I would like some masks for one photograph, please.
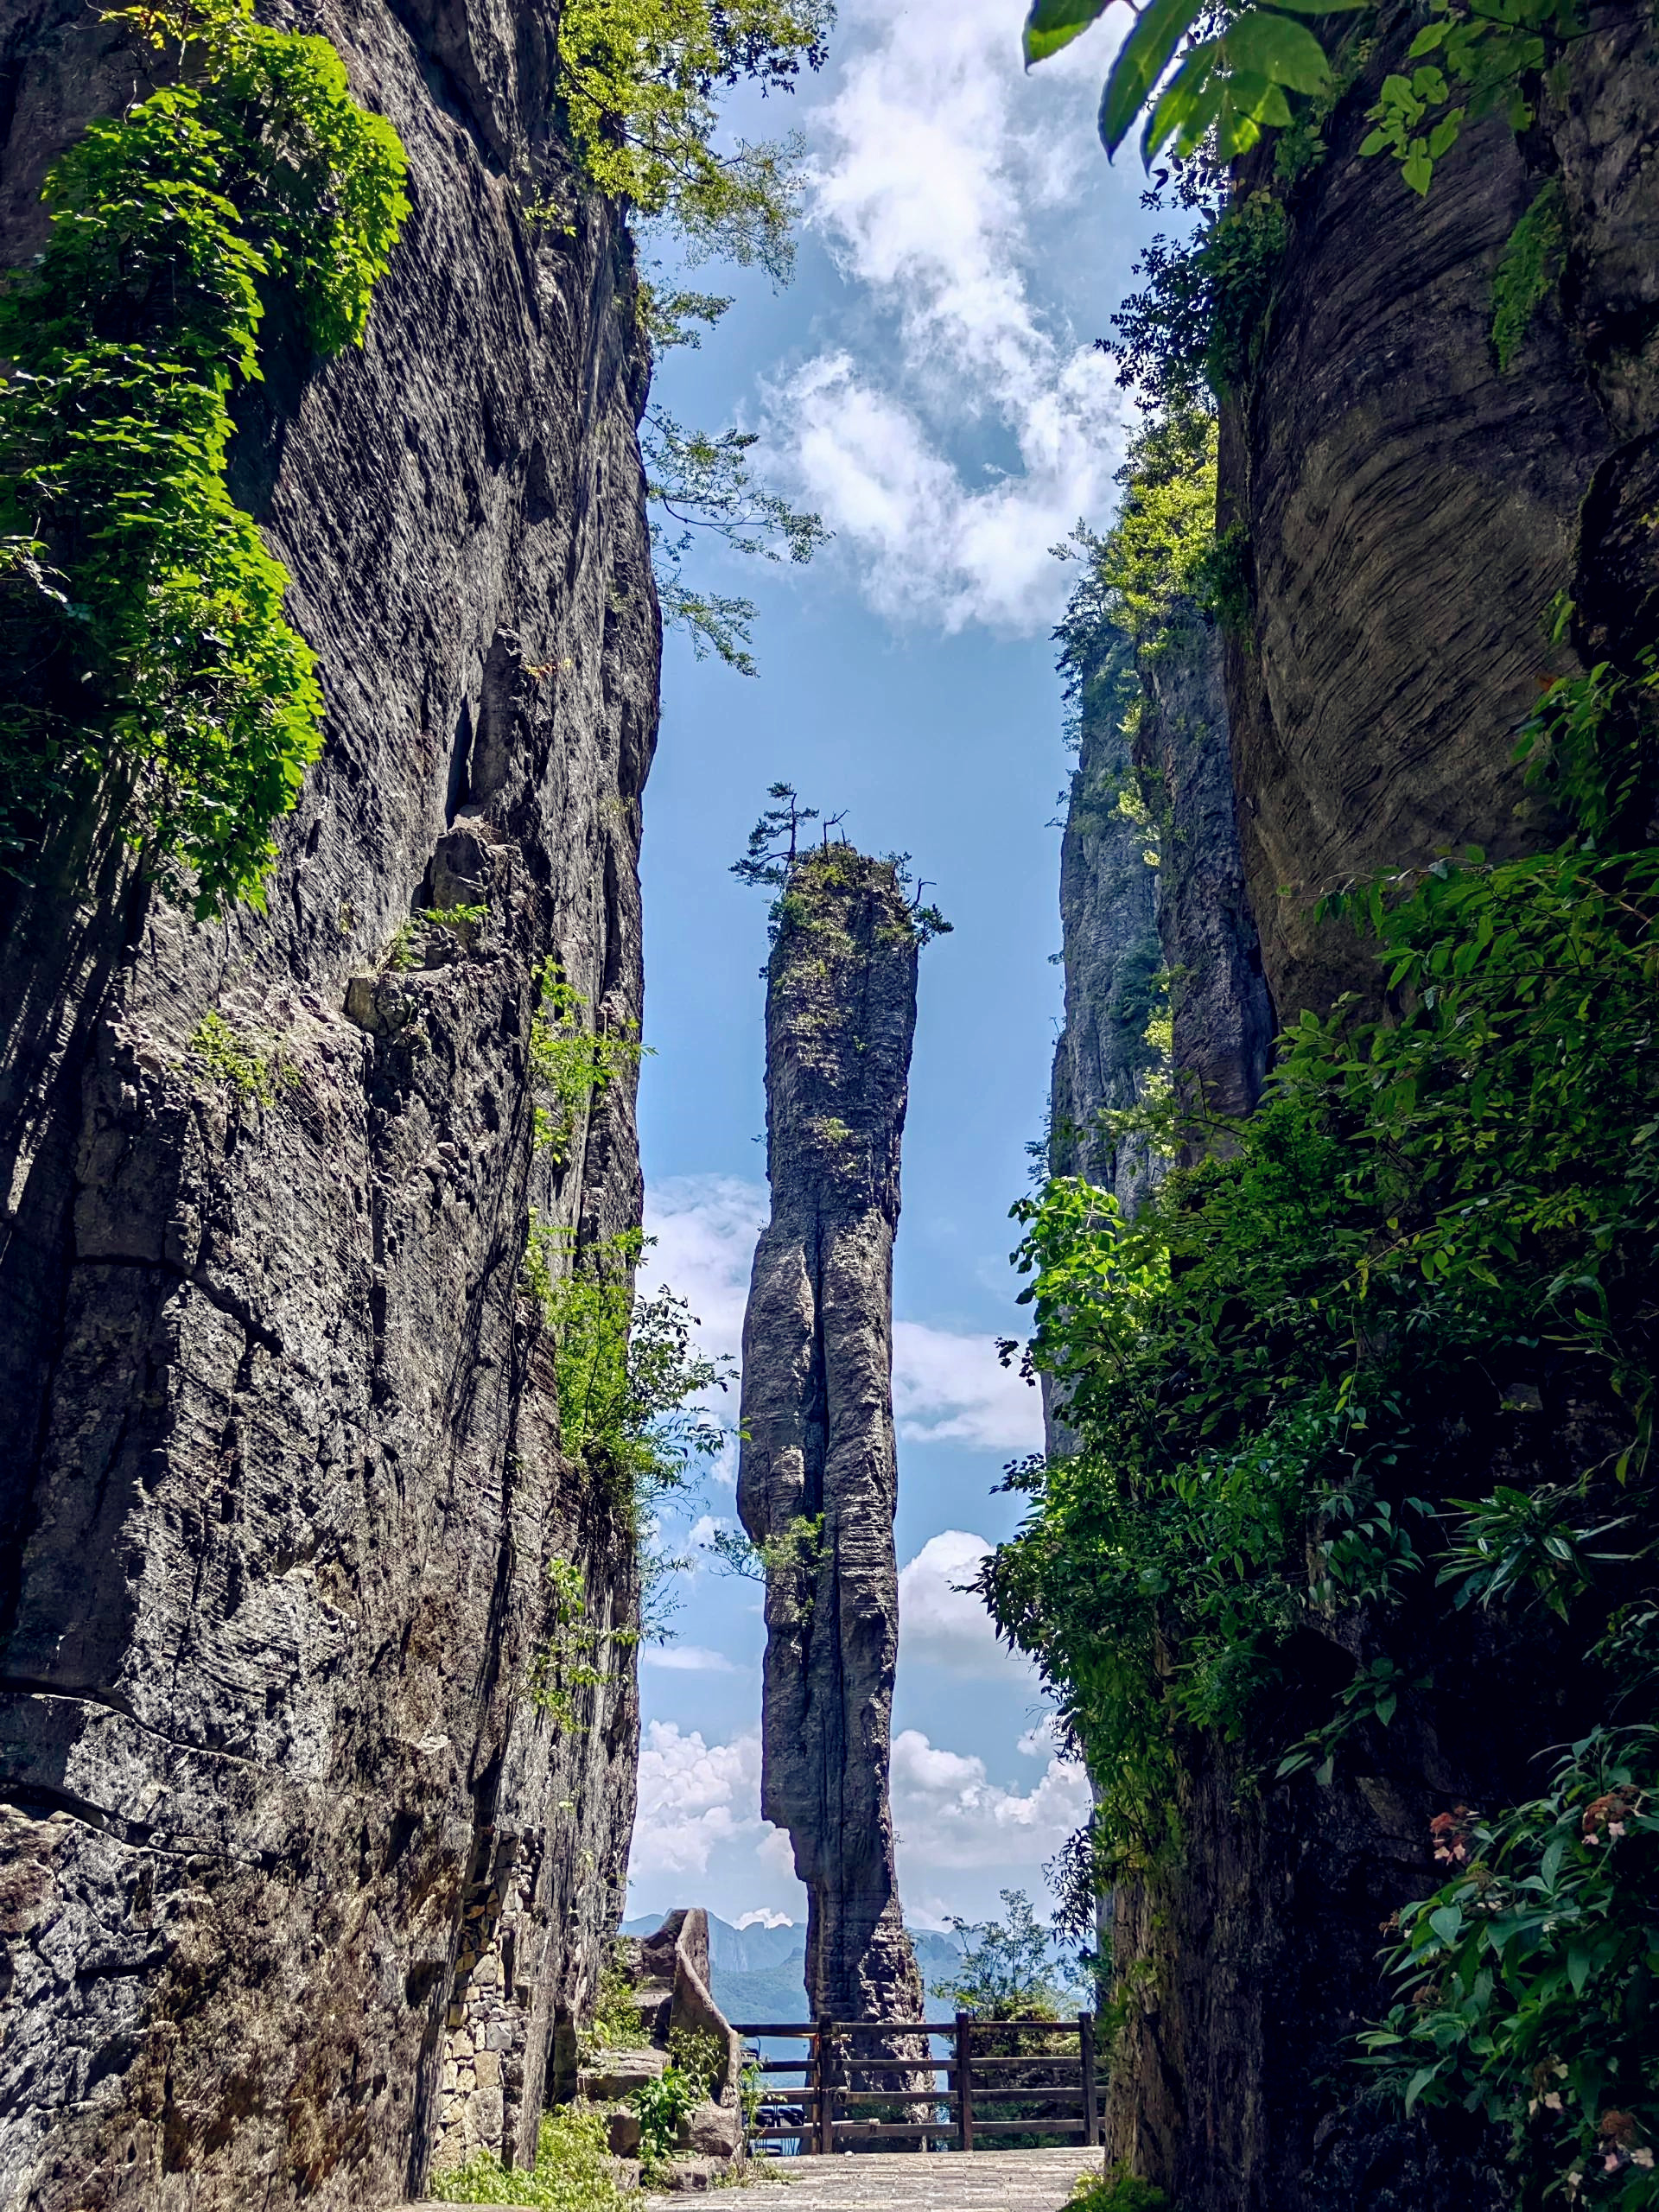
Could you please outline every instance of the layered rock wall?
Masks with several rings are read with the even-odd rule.
[[[892,1406],[892,1249],[899,1207],[899,1154],[916,1011],[917,933],[892,866],[834,844],[793,868],[779,902],[766,998],[768,1169],[772,1214],[757,1247],[744,1330],[739,1508],[746,1530],[768,1560],[763,1715],[762,1814],[790,1834],[797,1872],[810,1893],[805,1981],[811,2014],[850,2020],[920,2019],[924,1993],[896,1897],[888,1789],[890,1712],[897,1646],[896,1464]]]
[[[531,2153],[550,2047],[563,2047],[620,1905],[638,1725],[630,1643],[639,1597],[627,1504],[561,1455],[551,1351],[518,1282],[529,1206],[592,1243],[638,1223],[640,1195],[630,1085],[607,1089],[556,1172],[534,1163],[526,1058],[538,969],[550,955],[606,1024],[639,1011],[639,803],[654,741],[658,639],[634,428],[647,377],[627,245],[609,209],[574,194],[575,229],[530,224],[524,203],[569,188],[551,131],[555,11],[344,2],[302,12],[340,48],[357,96],[392,119],[410,155],[412,209],[361,349],[323,366],[280,357],[241,406],[232,483],[292,573],[291,616],[318,653],[328,711],[326,747],[282,833],[267,911],[199,927],[151,897],[118,848],[74,854],[32,895],[8,889],[0,948],[0,1404],[12,1444],[0,1482],[6,1586],[0,1598],[0,2204],[43,2212],[394,2203],[478,2142]],[[0,253],[15,264],[39,246],[42,169],[88,120],[143,90],[147,57],[70,0],[5,11]],[[527,1694],[552,1629],[545,1567],[572,1561],[607,1680],[561,1715]],[[418,908],[486,904],[478,930],[403,929]]]
[[[1391,18],[1363,77],[1323,130],[1331,151],[1289,199],[1290,232],[1249,385],[1223,410],[1221,514],[1248,530],[1255,607],[1248,632],[1227,642],[1226,698],[1243,865],[1277,1018],[1379,991],[1370,951],[1313,912],[1319,893],[1351,875],[1419,863],[1473,842],[1496,854],[1535,849],[1554,836],[1514,763],[1516,733],[1547,674],[1609,657],[1627,666],[1653,638],[1652,485],[1659,420],[1658,73],[1646,12],[1605,5],[1573,58],[1569,90],[1518,143],[1497,118],[1471,128],[1420,200],[1388,161],[1360,158],[1364,111],[1410,32]],[[1127,2013],[1112,2074],[1108,2158],[1129,2158],[1188,2212],[1399,2212],[1446,2202],[1495,2212],[1514,2197],[1499,2145],[1459,2113],[1412,2124],[1354,2092],[1353,2035],[1388,2005],[1378,1964],[1382,1923],[1435,1883],[1427,1822],[1449,1803],[1512,1803],[1536,1790],[1538,1744],[1573,1738],[1593,1711],[1575,1663],[1548,1624],[1510,1634],[1493,1618],[1446,1624],[1425,1611],[1390,1621],[1386,1645],[1405,1674],[1432,1684],[1320,1788],[1306,1773],[1263,1793],[1225,1746],[1194,1738],[1182,1744],[1179,1858],[1117,1897],[1115,1961]],[[1572,1412],[1495,1401],[1452,1424],[1436,1444],[1432,1477],[1450,1496],[1558,1480],[1586,1462]],[[1552,180],[1560,186],[1569,245],[1563,283],[1541,307],[1508,373],[1499,374],[1491,338],[1494,268],[1519,215]],[[1278,1740],[1292,1740],[1384,1643],[1361,1607],[1323,1624],[1316,1609],[1286,1650]],[[1574,608],[1560,646],[1546,643],[1546,616],[1562,591]]]

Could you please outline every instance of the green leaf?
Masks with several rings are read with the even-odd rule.
[[[1103,94],[1098,119],[1099,134],[1109,157],[1115,155],[1179,44],[1201,12],[1202,0],[1148,0],[1117,58]]]
[[[1162,147],[1174,137],[1177,154],[1184,157],[1195,149],[1214,121],[1224,95],[1224,81],[1214,73],[1220,43],[1211,39],[1192,48],[1154,107],[1142,138],[1142,156],[1148,168]]]
[[[1461,1908],[1455,1904],[1448,1904],[1437,1909],[1429,1915],[1429,1925],[1443,1943],[1448,1946],[1455,1942],[1461,1929],[1463,1918]]]
[[[1242,75],[1259,75],[1294,90],[1313,94],[1327,89],[1330,80],[1329,65],[1318,39],[1302,25],[1254,8],[1238,18],[1225,35],[1222,42],[1230,67]]]
[[[1423,139],[1413,140],[1409,151],[1402,163],[1402,175],[1405,182],[1421,196],[1427,194],[1432,180],[1433,164]]]
[[[1408,2087],[1404,2101],[1404,2113],[1408,2116],[1424,2089],[1434,2080],[1440,2069],[1435,2065],[1420,2069],[1413,2075]]]
[[[1109,0],[1034,0],[1026,20],[1022,44],[1027,69],[1059,51],[1094,22],[1109,3]]]

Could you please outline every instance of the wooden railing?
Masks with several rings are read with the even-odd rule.
[[[951,2022],[850,2023],[823,2019],[810,2024],[733,2023],[735,2031],[747,2040],[805,2042],[802,2058],[752,2058],[762,2077],[798,2075],[799,2082],[762,2087],[748,2133],[752,2143],[797,2143],[802,2154],[821,2155],[876,2142],[972,2151],[982,2139],[1036,2134],[1094,2146],[1100,2139],[1094,2015],[1084,2012],[1072,2020],[989,2020],[959,2012]],[[1042,2048],[1008,2055],[984,2048],[989,2038],[1016,2042],[1039,2035]],[[927,2055],[891,2056],[871,2045],[909,2038]],[[873,2077],[883,2076],[893,2086],[874,2086]],[[916,2118],[895,2116],[923,2107]]]

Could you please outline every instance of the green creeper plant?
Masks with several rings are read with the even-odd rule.
[[[636,1069],[646,1052],[632,1022],[620,1035],[588,1027],[588,1001],[559,974],[557,961],[550,956],[537,977],[539,996],[531,1025],[530,1052],[531,1081],[535,1096],[535,1142],[560,1168],[567,1164],[570,1147],[589,1100],[606,1090],[619,1076]]]
[[[1127,0],[1135,19],[1102,93],[1098,132],[1111,156],[1144,115],[1141,149],[1147,166],[1164,149],[1185,161],[1206,145],[1223,164],[1249,151],[1268,130],[1292,130],[1301,120],[1292,98],[1319,106],[1328,99],[1335,79],[1327,49],[1300,18],[1353,12],[1370,0],[1275,0],[1275,4],[1217,8],[1206,0]],[[1421,194],[1428,191],[1434,165],[1456,143],[1465,121],[1501,107],[1517,133],[1529,126],[1534,111],[1527,88],[1539,73],[1559,65],[1568,46],[1588,29],[1578,0],[1429,0],[1431,17],[1409,46],[1412,74],[1390,73],[1367,118],[1375,124],[1360,150],[1395,155],[1406,183]],[[1023,37],[1027,67],[1060,51],[1103,14],[1112,0],[1032,0]]]
[[[12,274],[0,299],[0,345],[10,368],[0,393],[0,649],[11,674],[0,723],[0,861],[25,874],[54,823],[95,803],[133,843],[162,890],[205,918],[238,900],[261,905],[273,821],[290,807],[321,742],[321,702],[308,649],[281,613],[287,578],[225,486],[231,392],[258,373],[259,324],[278,305],[320,354],[361,340],[372,294],[407,210],[403,151],[391,127],[355,104],[338,55],[326,41],[254,24],[249,0],[207,0],[206,5],[113,11],[175,66],[179,80],[89,130],[48,172],[51,233],[36,265]]]

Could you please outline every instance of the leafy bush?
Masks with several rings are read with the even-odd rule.
[[[631,2093],[628,2102],[640,2120],[640,2162],[648,2170],[668,2160],[672,2155],[680,2126],[703,2098],[702,2084],[672,2062],[658,2075]]]
[[[613,1944],[601,1966],[594,2012],[582,2036],[583,2057],[608,2050],[638,2047],[647,2038],[633,1981]]]
[[[308,649],[281,614],[288,578],[225,486],[231,390],[257,375],[259,322],[277,308],[323,353],[361,340],[371,296],[405,213],[404,153],[390,127],[352,101],[340,57],[326,41],[255,25],[248,0],[214,0],[204,9],[118,10],[151,45],[177,49],[181,81],[89,130],[48,172],[51,231],[44,254],[0,296],[0,346],[11,367],[0,392],[0,592],[10,702],[0,716],[0,859],[18,870],[62,813],[100,798],[165,893],[206,917],[238,900],[261,905],[274,819],[291,807],[321,742],[321,702]]]
[[[711,2029],[677,2027],[670,2031],[669,2049],[673,2063],[695,2087],[699,2101],[714,2095],[721,2085],[728,2066],[728,2052],[725,2039]]]
[[[1546,1795],[1491,1820],[1460,1806],[1436,1817],[1437,1859],[1457,1870],[1440,1891],[1401,1910],[1391,1966],[1402,1995],[1383,2024],[1362,2039],[1409,2112],[1416,2104],[1464,2106],[1508,2128],[1516,2158],[1554,2174],[1567,2199],[1637,2208],[1659,2203],[1659,2084],[1650,2005],[1659,1949],[1659,1729],[1645,1726],[1595,1730],[1560,1759]]]
[[[749,77],[766,92],[790,90],[802,64],[820,67],[832,10],[827,0],[740,0],[730,7],[703,0],[568,0],[559,22],[560,87],[574,144],[594,188],[622,200],[643,217],[670,219],[696,254],[719,252],[747,266],[756,262],[779,278],[789,272],[799,149],[796,143],[739,143],[729,154],[715,150],[715,89]]]
[[[1167,2212],[1168,2199],[1161,2190],[1132,2173],[1121,2163],[1105,2175],[1081,2175],[1062,2212]]]
[[[539,2131],[537,2159],[533,2170],[505,2167],[493,2152],[480,2151],[461,2168],[432,2175],[428,2184],[429,2197],[461,2204],[503,2204],[538,2209],[538,2212],[621,2212],[636,2199],[620,2187],[602,2116],[579,2103],[543,2116]]]

